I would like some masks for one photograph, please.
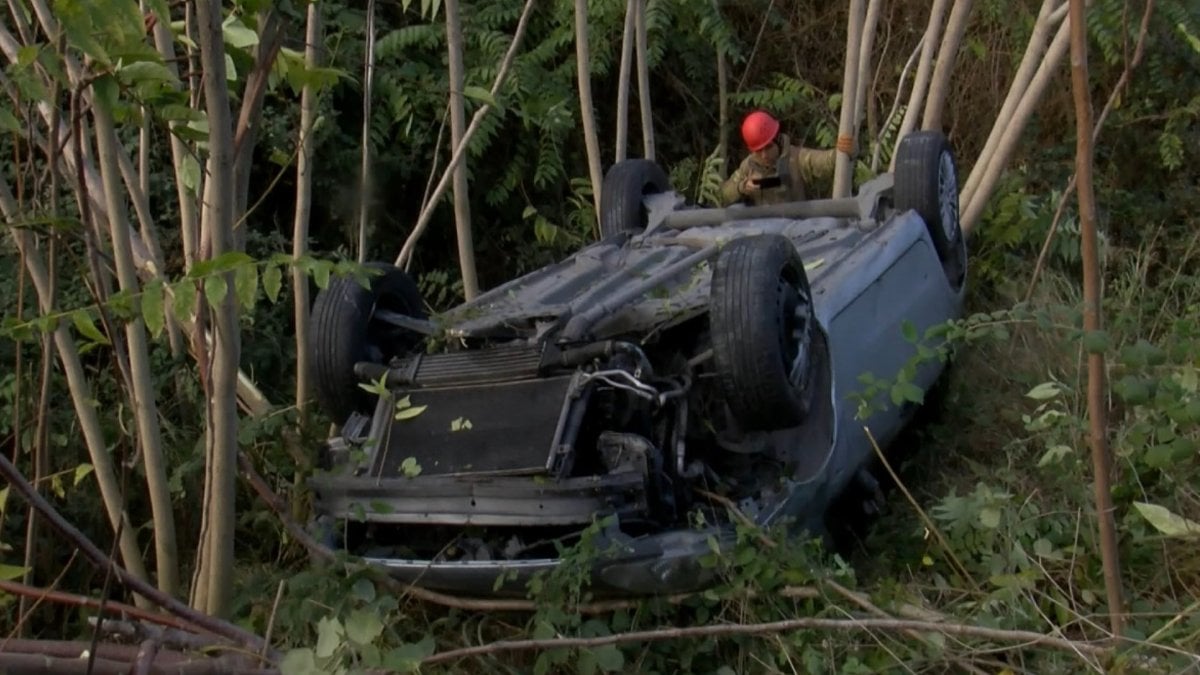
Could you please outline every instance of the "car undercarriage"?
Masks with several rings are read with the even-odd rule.
[[[857,484],[873,495],[864,424],[885,444],[904,426],[914,406],[885,408],[859,420],[849,394],[863,372],[894,376],[917,349],[900,336],[903,321],[923,332],[959,314],[965,277],[965,246],[957,229],[957,185],[946,186],[945,145],[926,141],[916,149],[928,155],[913,171],[920,181],[886,175],[861,187],[857,198],[720,210],[686,207],[655,165],[638,159],[613,168],[604,187],[614,195],[602,216],[602,239],[562,261],[492,289],[472,301],[430,318],[407,274],[382,264],[367,285],[348,278],[333,280],[314,305],[314,357],[323,407],[342,423],[323,451],[323,471],[311,480],[325,534],[334,542],[412,582],[460,592],[519,592],[529,575],[550,568],[586,528],[602,526],[601,537],[614,553],[595,565],[596,586],[616,592],[651,593],[700,587],[711,581],[697,557],[731,534],[731,508],[763,526],[789,521],[797,528],[821,534],[833,498]],[[931,387],[944,365],[935,359],[915,369],[915,383]]]

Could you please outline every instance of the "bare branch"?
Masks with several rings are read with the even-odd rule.
[[[997,629],[964,624],[940,623],[902,619],[866,618],[836,619],[807,617],[773,622],[746,624],[729,624],[659,629],[616,634],[592,638],[565,638],[509,640],[453,650],[432,655],[422,660],[424,664],[442,663],[469,657],[505,652],[570,648],[592,648],[609,645],[743,635],[764,635],[802,630],[824,630],[838,632],[852,632],[864,630],[917,631],[957,637],[972,637],[1006,644],[1012,649],[1040,646],[1079,655],[1100,656],[1110,653],[1107,646],[1093,642],[1075,641],[1031,631]]]
[[[478,128],[483,118],[492,107],[488,104],[484,104],[475,113],[461,143],[456,147],[446,168],[433,193],[427,201],[412,231],[403,246],[395,262],[396,266],[403,266],[406,270],[410,264],[417,243],[431,219],[434,208],[448,187],[454,170],[463,159],[468,143]],[[526,0],[515,33],[502,61],[490,91],[493,98],[497,95],[506,78],[524,35],[535,0]]]
[[[174,598],[163,593],[116,564],[81,532],[61,516],[53,506],[34,490],[27,480],[4,454],[0,452],[0,473],[19,496],[36,509],[51,526],[76,547],[101,570],[111,570],[115,577],[131,590],[143,596],[175,615],[203,629],[225,637],[256,651],[263,647],[263,639],[231,623],[194,610]]]

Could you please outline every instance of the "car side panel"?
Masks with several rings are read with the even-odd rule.
[[[881,447],[886,447],[903,426],[916,407],[912,403],[894,404],[888,387],[870,402],[868,419],[859,419],[858,412],[866,388],[859,378],[866,373],[891,384],[896,382],[901,369],[917,354],[917,346],[904,339],[903,323],[911,321],[919,341],[929,328],[961,315],[961,292],[951,288],[923,221],[912,215],[895,220],[873,235],[843,264],[847,267],[834,276],[843,277],[836,286],[822,285],[830,296],[823,305],[818,299],[818,309],[826,309],[824,320],[830,336],[839,445],[830,463],[828,479],[835,494],[874,453],[864,427],[868,428]],[[944,366],[937,359],[921,363],[912,382],[924,392],[936,381]]]

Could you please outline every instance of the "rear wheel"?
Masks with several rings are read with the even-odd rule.
[[[669,179],[665,171],[655,162],[644,159],[628,159],[614,165],[607,173],[602,183],[599,226],[601,239],[622,232],[638,233],[648,225],[648,215],[642,200],[647,195],[665,192],[670,189]]]
[[[369,263],[367,267],[379,273],[369,279],[370,288],[365,288],[351,277],[335,277],[317,296],[313,306],[309,329],[309,362],[317,404],[339,424],[353,412],[369,412],[373,404],[372,397],[358,386],[359,382],[354,373],[355,364],[362,361],[384,364],[412,349],[420,340],[420,335],[375,318],[376,310],[385,310],[417,318],[426,317],[418,288],[411,278],[400,269],[385,263]]]
[[[895,190],[896,206],[900,211],[915,210],[925,222],[936,251],[952,283],[958,286],[965,271],[965,243],[959,217],[959,191],[957,182],[956,165],[951,147],[944,134],[936,131],[916,131],[905,136],[898,150],[895,177]]]
[[[726,246],[716,260],[711,286],[710,315],[714,361],[720,390],[739,425],[746,430],[770,430],[795,426],[804,421],[809,410],[816,367],[813,345],[817,327],[810,288],[801,258],[790,241],[781,235],[766,234],[736,239]]]

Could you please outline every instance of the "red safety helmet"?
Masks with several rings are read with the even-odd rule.
[[[775,118],[765,111],[758,110],[747,115],[743,121],[741,129],[743,140],[750,151],[757,152],[771,143],[775,138],[779,130],[780,124]]]

